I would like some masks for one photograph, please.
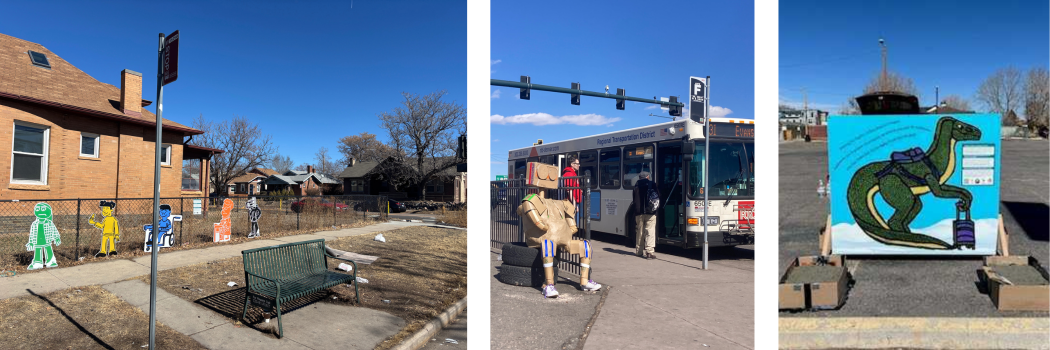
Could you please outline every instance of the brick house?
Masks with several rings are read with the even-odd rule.
[[[280,175],[272,175],[262,182],[269,190],[278,191],[285,189],[291,189],[295,196],[307,195],[313,190],[317,190],[319,194],[323,194],[341,183],[324,175],[315,172],[313,166],[308,166],[306,171],[296,170],[290,170]]]
[[[153,102],[142,99],[142,74],[126,69],[121,72],[121,86],[117,87],[96,80],[41,45],[0,33],[0,171],[10,175],[0,177],[0,200],[26,199],[101,198],[148,198],[153,196],[156,115],[143,108]],[[188,144],[187,139],[204,132],[164,119],[162,137],[161,197],[200,197],[209,194],[207,169],[210,156],[223,151]]]
[[[233,179],[227,193],[230,196],[238,196],[259,195],[266,191],[270,190],[268,186],[263,183],[269,176],[279,174],[276,170],[260,168],[253,168],[245,174]]]

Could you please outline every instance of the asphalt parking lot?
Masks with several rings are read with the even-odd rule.
[[[845,305],[839,310],[812,312],[781,312],[780,317],[854,317],[877,316],[927,317],[1047,317],[1047,312],[998,312],[989,297],[978,289],[976,272],[982,264],[981,258],[860,257],[848,260],[847,265],[856,282],[849,294]],[[1050,260],[1048,221],[1050,217],[1050,184],[1048,170],[1050,166],[1050,144],[1044,140],[1002,140],[1001,196],[1000,208],[1009,237],[1011,255],[1028,255],[1036,257],[1045,268]],[[827,171],[826,143],[783,142],[779,147],[779,270],[781,274],[796,256],[819,254],[818,233],[824,225],[828,211],[827,200],[817,196],[818,179],[823,179]],[[841,188],[842,184],[833,184],[833,190]]]

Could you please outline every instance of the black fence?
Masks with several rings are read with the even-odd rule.
[[[501,250],[504,243],[525,241],[522,219],[517,212],[517,208],[526,195],[546,191],[545,196],[552,199],[568,199],[572,191],[578,191],[580,201],[578,205],[576,222],[579,230],[573,238],[575,240],[590,239],[590,178],[585,176],[576,177],[561,177],[558,181],[558,189],[545,190],[525,187],[523,179],[498,180],[490,182],[490,248]],[[558,254],[559,270],[563,272],[579,275],[580,271],[579,256],[570,254],[567,249],[560,249]]]
[[[343,227],[364,220],[387,220],[387,200],[385,196],[356,195],[352,196],[305,196],[203,197],[161,198],[160,204],[171,207],[173,247],[196,243],[213,243],[214,223],[219,223],[222,218],[224,201],[229,198],[233,205],[229,215],[231,226],[231,237],[246,237],[251,227],[246,201],[254,197],[261,214],[258,221],[262,238]],[[145,231],[142,226],[153,224],[153,198],[122,199],[0,200],[0,266],[30,264],[34,253],[26,250],[30,229],[35,220],[34,207],[39,202],[51,205],[53,222],[61,236],[61,245],[52,246],[60,264],[92,258],[100,251],[103,243],[102,230],[90,223],[104,221],[99,201],[114,202],[113,216],[118,221],[120,237],[115,249],[123,257],[128,253],[144,254]]]

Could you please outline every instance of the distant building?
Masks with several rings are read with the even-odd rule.
[[[381,162],[369,161],[361,162],[351,159],[338,177],[342,179],[343,193],[347,195],[386,195],[393,198],[406,199],[421,199],[442,202],[466,202],[466,172],[458,172],[456,167],[450,167],[433,176],[426,184],[425,198],[416,198],[419,188],[414,184],[403,186],[396,191],[385,179],[387,178],[383,172],[398,168],[415,170],[416,165],[414,159],[410,159],[406,164],[396,164],[394,158],[387,158]],[[424,168],[429,168],[428,165],[432,165],[433,159],[424,159]]]
[[[779,117],[779,121],[781,125],[822,125],[826,124],[827,116],[830,114],[826,111],[814,109],[801,110],[785,106],[781,106],[778,111]]]

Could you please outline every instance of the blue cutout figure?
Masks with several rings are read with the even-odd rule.
[[[171,247],[172,239],[172,221],[182,221],[182,215],[171,215],[171,207],[166,204],[160,205],[158,227],[159,235],[157,235],[158,243],[158,247]],[[152,248],[154,241],[153,226],[151,223],[143,226],[146,237],[146,241],[144,250],[147,252],[152,252]]]

